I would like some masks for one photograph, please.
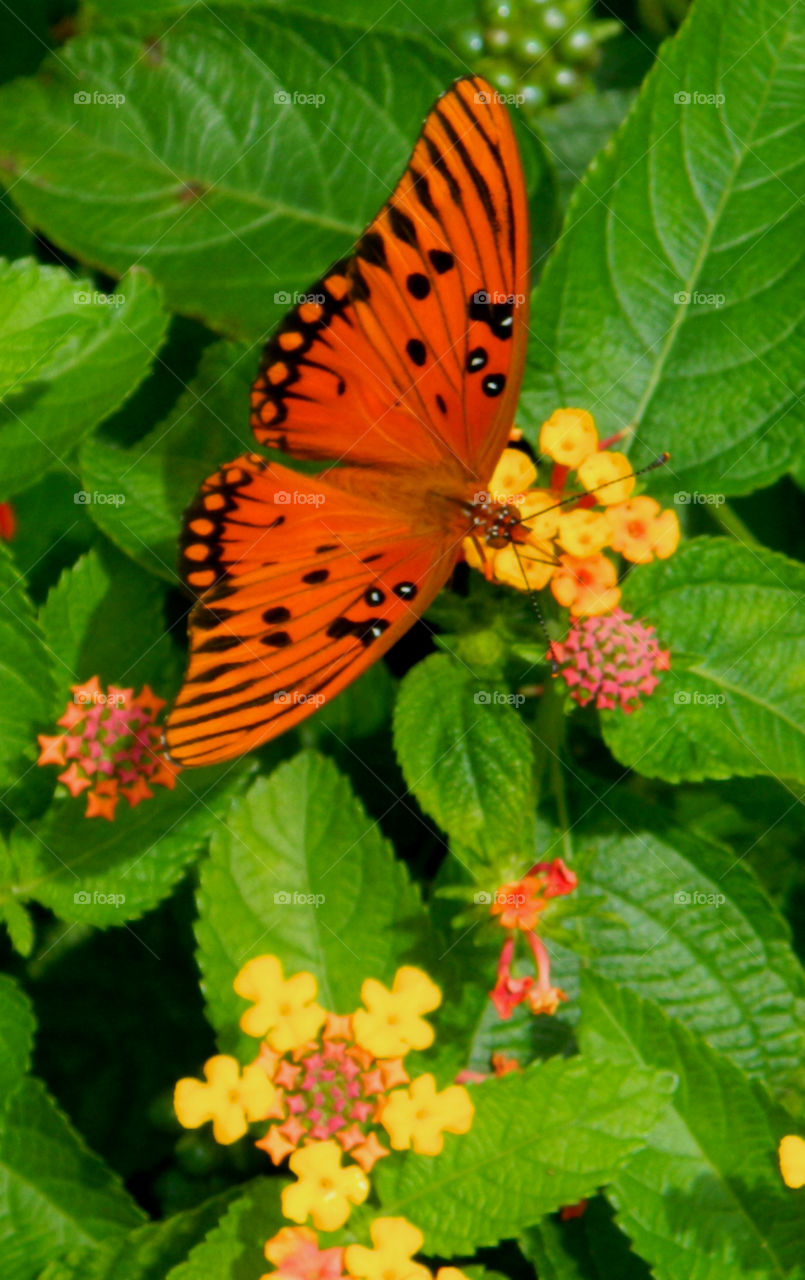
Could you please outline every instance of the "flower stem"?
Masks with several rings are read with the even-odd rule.
[[[743,521],[727,503],[709,505],[709,512],[714,522],[725,533],[746,545],[756,547],[761,545]]]
[[[543,777],[547,774],[556,806],[558,822],[562,833],[562,856],[566,862],[572,861],[572,847],[562,759],[562,752],[565,735],[565,717],[563,711],[563,698],[555,679],[547,678],[540,703],[534,728],[535,735],[542,749],[537,755],[536,777],[538,796],[542,793]]]

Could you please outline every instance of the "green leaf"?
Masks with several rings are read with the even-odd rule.
[[[507,701],[509,695],[490,688],[482,689],[469,670],[445,655],[434,655],[421,662],[402,680],[394,717],[394,745],[408,787],[426,813],[462,847],[487,856],[505,852],[516,857],[533,858],[535,849],[536,805],[532,747],[528,730]]]
[[[361,983],[370,975],[389,984],[398,966],[415,954],[421,964],[426,921],[417,893],[374,820],[370,819],[330,759],[306,751],[279,766],[269,779],[259,779],[231,809],[226,825],[214,834],[210,855],[202,867],[197,930],[200,963],[210,1019],[225,1045],[232,1045],[244,1003],[231,989],[240,967],[253,956],[269,952],[280,957],[287,975],[300,970],[312,971],[319,983],[319,1001],[334,1012],[348,1013],[359,1003]]]
[[[10,1098],[0,1126],[0,1267],[5,1280],[32,1280],[57,1250],[89,1244],[102,1245],[138,1225],[144,1217],[119,1181],[96,1156],[89,1152],[39,1081],[29,1078]]]
[[[805,568],[777,554],[716,538],[692,540],[668,561],[644,567],[627,577],[623,595],[624,608],[656,626],[660,644],[671,649],[671,669],[636,714],[602,713],[604,737],[617,758],[645,775],[673,781],[761,774],[803,781],[805,772]]]
[[[157,695],[170,695],[177,676],[178,653],[173,649],[167,629],[163,589],[152,577],[133,565],[108,543],[89,552],[63,573],[58,583],[50,592],[39,616],[47,645],[58,662],[59,689],[53,701],[54,718],[60,715],[70,698],[69,686],[98,676],[102,686],[133,687],[136,694],[143,683],[151,682]]]
[[[198,373],[167,418],[129,449],[99,434],[88,441],[81,452],[80,465],[83,483],[90,492],[118,492],[125,501],[116,505],[93,503],[89,509],[94,519],[110,539],[145,568],[175,584],[177,577],[177,548],[182,515],[202,482],[222,464],[252,447],[253,441],[247,430],[247,415],[244,411],[257,364],[248,347],[220,341],[203,353]]]
[[[198,1244],[218,1223],[240,1190],[236,1188],[216,1196],[191,1209],[137,1228],[108,1251],[100,1254],[96,1249],[83,1250],[49,1264],[38,1280],[164,1280],[169,1270],[182,1262],[191,1248]]]
[[[424,1157],[411,1154],[380,1164],[372,1180],[386,1214],[406,1217],[424,1231],[430,1251],[448,1256],[515,1236],[542,1215],[591,1194],[599,1185],[610,1180],[618,1167],[643,1145],[645,1138],[665,1108],[673,1082],[670,1074],[612,1065],[604,1059],[574,1057],[568,1060],[555,1059],[470,1088],[476,1111],[470,1132],[460,1137],[448,1137],[440,1157]]]
[[[805,166],[790,148],[805,115],[805,11],[798,4],[782,12],[776,0],[698,0],[677,37],[665,45],[614,145],[601,155],[573,198],[559,248],[543,277],[532,313],[529,375],[519,421],[534,428],[559,405],[584,405],[595,413],[603,436],[632,423],[636,429],[632,459],[638,467],[670,449],[672,462],[652,477],[653,486],[664,490],[740,493],[768,484],[801,455],[805,444],[802,349],[805,308],[799,279],[805,233]]]
[[[776,1165],[776,1146],[790,1124],[784,1112],[776,1110],[766,1094],[682,1025],[666,1017],[659,1007],[594,975],[583,976],[581,1039],[586,1053],[627,1070],[637,1065],[676,1072],[680,1082],[671,1106],[626,1169],[617,1174],[609,1194],[618,1211],[617,1220],[659,1280],[732,1280],[739,1275],[745,1280],[793,1280],[802,1275],[802,1208],[784,1185]]]
[[[27,1074],[36,1023],[32,1006],[27,996],[13,979],[5,974],[0,974],[0,1040],[3,1045],[3,1054],[0,1058],[0,1104],[17,1085],[20,1077]]]
[[[598,1196],[588,1202],[581,1217],[565,1221],[547,1217],[524,1232],[519,1241],[522,1252],[536,1267],[539,1280],[650,1280],[650,1272],[646,1263],[632,1252],[627,1238],[612,1221],[612,1210],[602,1197]]]
[[[387,28],[413,33],[424,37],[443,30],[467,18],[467,0],[444,0],[437,10],[433,8],[432,0],[327,0],[219,0],[219,7],[224,11],[228,6],[258,10],[266,7],[311,13],[319,17],[329,17],[355,24],[363,29]],[[84,7],[88,15],[115,22],[146,13],[175,15],[191,8],[196,0],[119,0],[86,0]]]
[[[118,275],[136,258],[163,284],[170,308],[199,317],[231,335],[258,339],[287,308],[291,294],[302,291],[348,248],[389,193],[411,149],[428,105],[455,75],[455,59],[417,39],[379,28],[364,34],[353,26],[259,6],[216,10],[205,4],[161,24],[145,14],[136,29],[82,37],[61,48],[40,80],[19,80],[0,91],[0,122],[7,167],[4,172],[24,216],[72,254]],[[123,102],[82,101],[80,95],[123,95]]]
[[[562,104],[540,116],[539,131],[545,146],[554,163],[560,192],[566,201],[581,179],[592,160],[608,141],[623,120],[635,96],[631,90],[611,89],[601,92],[584,94],[572,101]]]
[[[12,831],[11,856],[23,858],[34,868],[16,890],[22,898],[31,898],[49,907],[63,920],[104,926],[122,924],[154,908],[173,888],[205,847],[211,831],[223,823],[231,800],[245,779],[247,764],[184,771],[178,777],[173,791],[155,787],[154,796],[132,809],[121,801],[113,822],[84,818],[85,801],[58,794],[43,820]]]
[[[216,1228],[210,1232],[206,1239],[194,1248],[187,1259],[169,1272],[165,1280],[221,1280],[225,1277],[249,1279],[265,1273],[266,1264],[263,1246],[287,1222],[283,1220],[280,1205],[281,1179],[262,1177],[248,1184],[243,1195],[228,1210]]]
[[[0,787],[5,789],[19,779],[23,769],[30,768],[37,751],[36,734],[38,729],[44,731],[51,710],[54,664],[43,639],[22,579],[5,547],[0,545]]]
[[[661,810],[622,794],[593,809],[574,835],[585,859],[578,892],[581,901],[604,893],[603,911],[578,917],[578,923],[589,963],[602,975],[660,1003],[668,1015],[679,1019],[749,1074],[763,1076],[770,1085],[781,1086],[799,1066],[805,1053],[802,1013],[805,975],[791,948],[789,927],[774,909],[751,870],[728,849],[681,829]],[[588,791],[579,800],[588,811],[591,799]]]
[[[94,291],[87,280],[76,280],[61,268],[40,265],[30,258],[11,263],[0,259],[0,339],[4,353],[0,361],[0,387],[4,396],[0,407],[0,488],[4,497],[13,494],[38,478],[43,470],[70,466],[70,457],[81,440],[127,398],[144,377],[164,337],[167,318],[162,310],[159,293],[144,270],[134,267],[121,281],[114,296]],[[86,501],[76,474],[75,502]]]

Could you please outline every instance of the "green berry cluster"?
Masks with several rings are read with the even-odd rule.
[[[517,95],[519,104],[527,113],[536,114],[544,105],[569,100],[590,85],[589,75],[600,58],[600,43],[621,30],[619,22],[595,20],[589,0],[477,0],[477,19],[458,26],[452,34],[453,46],[463,59],[488,80],[502,94]]]

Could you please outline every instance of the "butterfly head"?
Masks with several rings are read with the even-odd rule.
[[[467,504],[466,510],[471,526],[468,535],[494,549],[501,549],[514,541],[525,541],[527,534],[523,527],[520,510],[510,502],[497,502],[487,493],[475,495],[475,499]]]

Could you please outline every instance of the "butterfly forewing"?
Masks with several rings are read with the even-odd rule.
[[[352,256],[339,262],[314,285],[268,343],[252,396],[252,421],[257,440],[300,457],[333,459],[355,465],[434,467],[480,483],[503,448],[512,419],[522,370],[528,293],[528,251],[526,194],[516,144],[506,109],[484,82],[475,77],[457,82],[431,110],[407,168],[390,199],[360,239]]]

